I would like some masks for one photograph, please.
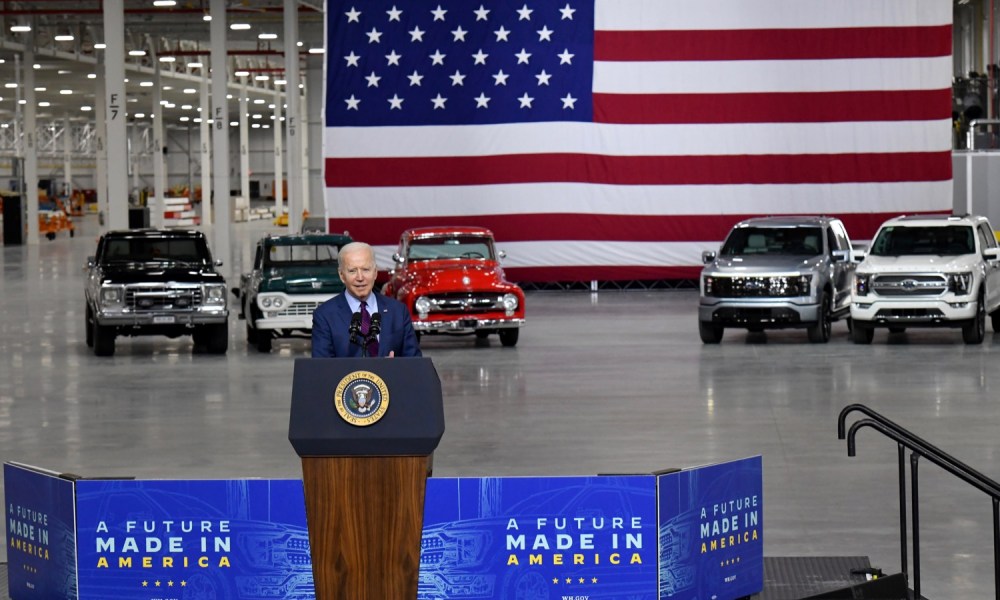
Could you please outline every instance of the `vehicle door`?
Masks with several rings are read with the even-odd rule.
[[[827,241],[829,257],[832,264],[832,282],[834,290],[834,309],[848,308],[851,300],[851,287],[853,279],[853,275],[856,265],[848,253],[848,260],[834,261],[833,256],[833,250],[844,250],[850,253],[851,249],[851,244],[842,223],[834,220],[827,231]]]
[[[986,260],[985,271],[985,292],[987,311],[992,312],[1000,303],[1000,260]],[[992,248],[998,248],[996,237],[988,223],[980,223],[977,228],[977,232],[979,239],[979,244],[982,251]]]

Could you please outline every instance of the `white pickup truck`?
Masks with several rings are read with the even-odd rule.
[[[987,313],[991,316],[993,331],[1000,331],[1000,250],[992,227],[984,216],[914,216],[893,218],[881,225],[863,259],[856,269],[850,310],[853,342],[860,344],[872,343],[875,327],[887,328],[892,333],[902,333],[908,327],[961,327],[965,344],[980,344],[985,337]]]

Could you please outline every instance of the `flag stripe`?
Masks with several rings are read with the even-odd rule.
[[[638,62],[594,62],[594,93],[643,94],[699,94],[801,92],[826,92],[941,89],[950,80],[953,67],[950,56],[926,58],[859,59],[756,61]]]
[[[754,123],[818,123],[841,122],[914,121],[950,118],[951,106],[951,89],[935,90],[807,93],[803,92],[724,94],[648,94],[644,95],[594,94],[594,117],[596,122],[625,124],[661,123],[684,124]]]
[[[687,1],[639,0],[596,0],[595,5],[595,29],[600,30],[725,30],[896,27],[933,26],[952,23],[952,3],[939,0],[771,0],[752,2],[744,0],[697,0]]]
[[[492,230],[499,242],[527,242],[541,240],[549,242],[609,241],[620,242],[698,242],[722,240],[734,224],[753,215],[749,214],[693,215],[543,214],[516,215],[508,214],[479,215],[473,222],[466,216],[396,217],[375,220],[367,219],[330,218],[330,231],[348,231],[354,237],[379,246],[398,242],[399,233],[409,227],[474,225],[486,227]],[[870,237],[881,223],[889,218],[899,216],[898,212],[839,214],[851,234],[860,239]],[[538,257],[532,257],[532,265],[544,262]]]
[[[951,56],[951,24],[920,27],[888,27],[854,28],[720,30],[595,31],[594,56],[596,61],[702,61],[889,58]]]
[[[416,218],[463,217],[472,223],[499,212],[510,215],[551,214],[689,215],[724,214],[793,214],[820,208],[827,214],[863,213],[881,206],[881,212],[923,212],[940,210],[942,198],[948,197],[952,185],[950,181],[932,182],[868,183],[827,185],[790,184],[784,185],[752,185],[613,186],[572,183],[541,183],[500,186],[429,186],[386,189],[381,187],[326,188],[327,206],[336,207],[338,217],[375,220],[386,217]]]
[[[723,156],[649,156],[627,157],[568,154],[515,154],[487,157],[401,158],[327,158],[326,163],[326,184],[332,187],[475,185],[555,181],[623,185],[672,185],[878,182],[897,181],[935,181],[951,179],[950,151],[940,152],[872,154]]]
[[[533,153],[580,153],[619,156],[642,156],[764,154],[825,154],[947,151],[951,148],[950,116],[939,116],[937,121],[725,124],[705,125],[684,123],[667,125],[647,124],[639,128],[631,124],[533,123],[476,126],[477,136],[469,136],[468,126],[421,126],[419,140],[405,144],[411,131],[405,127],[328,128],[325,133],[326,156],[333,158],[383,158],[403,155],[416,157],[475,156]]]

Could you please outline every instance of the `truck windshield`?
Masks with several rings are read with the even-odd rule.
[[[201,240],[193,238],[159,239],[126,238],[108,240],[104,256],[107,261],[171,262],[192,262],[201,263],[210,261],[210,256],[207,248]]]
[[[730,234],[722,248],[721,256],[768,255],[814,256],[822,253],[823,246],[822,229],[818,227],[742,227],[736,229]]]
[[[412,240],[407,251],[407,258],[412,261],[436,260],[441,259],[493,259],[492,245],[488,239],[480,236],[454,236],[446,237],[419,239]]]
[[[887,226],[880,231],[871,246],[870,254],[876,256],[929,255],[954,256],[975,253],[975,244],[973,228],[965,225],[941,226]]]
[[[268,262],[277,266],[285,265],[289,266],[296,265],[336,265],[340,247],[332,244],[309,244],[307,245],[292,245],[270,246],[268,257]]]

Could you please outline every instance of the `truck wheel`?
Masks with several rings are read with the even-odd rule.
[[[207,352],[214,354],[225,354],[228,348],[228,323],[215,324],[202,326],[203,330],[203,338]]]
[[[874,335],[874,328],[869,324],[863,321],[853,320],[852,329],[852,341],[856,344],[869,344],[872,342]]]
[[[519,337],[519,328],[506,328],[498,330],[499,336],[502,346],[507,347],[512,347],[516,345]]]
[[[99,325],[95,319],[93,322],[93,348],[96,356],[113,356],[115,351],[115,333],[112,328]]]
[[[85,333],[86,345],[92,349],[94,345],[93,325],[92,324],[93,316],[92,311],[88,303],[85,308]]]
[[[818,319],[816,323],[808,327],[807,332],[808,338],[811,343],[827,343],[831,337],[832,329],[832,321],[830,297],[828,293],[824,293],[822,299]]]
[[[991,319],[991,323],[992,329],[995,333],[1000,333],[1000,309],[990,315]]]
[[[978,296],[977,305],[976,316],[962,327],[962,334],[964,343],[970,345],[981,344],[985,338],[986,318],[985,300],[982,293]]]
[[[256,332],[256,347],[259,353],[269,353],[272,348],[272,344],[273,336],[271,330],[261,330]]]
[[[716,344],[720,343],[724,332],[724,327],[710,322],[699,321],[699,334],[702,342],[706,344]]]
[[[252,327],[248,318],[245,325],[246,333],[246,337],[248,345],[253,345],[257,344],[258,334],[257,330]]]

